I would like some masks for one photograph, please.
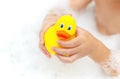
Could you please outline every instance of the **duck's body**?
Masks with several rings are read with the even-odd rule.
[[[51,26],[45,33],[44,40],[45,42],[45,46],[48,51],[51,55],[55,55],[55,53],[52,49],[52,47],[62,47],[58,45],[57,41],[60,40],[66,40],[64,41],[69,40],[75,37],[76,29],[76,24],[74,18],[71,18],[73,17],[69,15],[65,15],[61,17],[60,16],[60,20],[59,18],[55,25]]]
[[[59,39],[56,34],[55,27],[56,26],[51,26],[46,32],[44,37],[45,45],[45,46],[48,51],[49,52],[53,55],[55,55],[55,52],[51,50],[53,49],[51,49],[54,45],[56,47],[60,47],[57,43],[57,42]]]

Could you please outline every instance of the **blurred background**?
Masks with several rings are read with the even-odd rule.
[[[15,33],[19,33],[19,32],[23,27],[27,27],[27,26],[29,27],[33,25],[33,24],[37,24],[34,22],[38,21],[36,22],[41,22],[41,21],[44,16],[48,11],[49,9],[55,5],[58,1],[59,0],[51,0],[53,1],[45,0],[0,0],[0,34],[1,38],[0,40],[0,44],[4,44],[1,46],[0,47],[1,47],[5,46],[5,42],[7,45],[9,41],[13,40],[14,36],[18,35]]]

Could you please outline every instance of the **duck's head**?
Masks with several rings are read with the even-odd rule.
[[[59,39],[62,40],[66,40],[70,38],[74,35],[75,35],[76,31],[76,23],[73,17],[69,15],[65,15],[61,17],[60,17],[56,23],[55,25],[56,27],[56,33]]]

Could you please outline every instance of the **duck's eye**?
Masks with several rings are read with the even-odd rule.
[[[64,26],[64,24],[61,24],[60,27],[63,28]]]
[[[69,25],[68,30],[71,30],[73,28],[70,26]]]

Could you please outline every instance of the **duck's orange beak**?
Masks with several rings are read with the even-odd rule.
[[[68,40],[66,39],[70,38],[70,36],[67,32],[60,30],[62,31],[57,31],[57,35],[60,40]]]

